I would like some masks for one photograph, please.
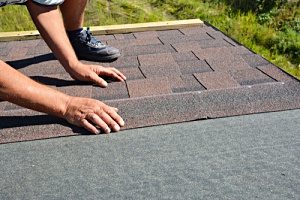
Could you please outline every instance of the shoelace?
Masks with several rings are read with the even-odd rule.
[[[100,41],[98,40],[94,37],[93,36],[91,32],[89,27],[87,27],[86,34],[86,42],[96,47],[101,46],[105,45]]]

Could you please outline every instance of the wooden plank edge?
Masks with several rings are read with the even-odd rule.
[[[150,31],[169,30],[182,28],[198,26],[202,26],[204,24],[202,20],[196,19],[191,19],[187,20],[180,20],[172,21],[154,22],[143,23],[129,24],[115,25],[103,26],[94,26],[90,27],[91,30],[94,35],[117,34],[124,33],[139,32],[146,31]],[[0,32],[0,41],[7,41],[22,40],[37,39],[41,38],[41,37],[38,31],[21,31],[19,32]]]
[[[8,41],[25,40],[36,39],[41,38],[39,32],[37,31],[22,31],[18,32],[0,32],[0,41],[3,42]]]
[[[111,34],[128,33],[135,32],[150,31],[169,30],[183,28],[188,27],[201,26],[204,24],[201,20],[197,19],[191,19],[189,20],[180,20],[174,21],[154,22],[145,23],[129,24],[118,25],[102,26],[98,26],[90,27],[92,31],[95,35]]]

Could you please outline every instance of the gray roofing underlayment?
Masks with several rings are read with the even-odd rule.
[[[73,96],[89,97],[101,100],[112,106],[118,107],[126,125],[120,133],[96,136],[89,135],[84,129],[73,126],[61,119],[19,107],[8,102],[0,101],[0,166],[2,172],[0,176],[0,199],[155,199],[299,199],[300,189],[300,154],[299,150],[300,108],[300,82],[260,56],[254,53],[209,25],[195,27],[161,31],[151,31],[97,36],[101,41],[121,49],[122,57],[112,63],[101,63],[101,65],[116,67],[126,75],[127,82],[110,82],[108,87],[104,89],[90,84],[74,81],[63,69],[43,40],[33,40],[0,42],[0,59],[5,61],[16,69],[37,81]],[[75,137],[54,138],[54,137],[78,135]],[[55,138],[56,139],[32,141],[31,140]],[[82,61],[88,63],[96,62]]]

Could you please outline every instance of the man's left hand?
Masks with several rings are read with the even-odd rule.
[[[100,86],[101,87],[107,87],[107,82],[102,78],[100,77],[106,77],[110,79],[113,79],[117,81],[121,81],[122,82],[126,80],[126,77],[120,71],[115,68],[109,67],[105,67],[98,65],[89,65],[78,62],[78,64],[67,70],[71,77],[77,80],[84,81],[89,81],[94,83]]]

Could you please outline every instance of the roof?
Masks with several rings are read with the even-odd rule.
[[[281,199],[299,199],[299,159],[300,141],[299,128],[300,110],[247,115],[175,124],[128,130],[115,134],[68,137],[0,145],[0,199],[113,199],[262,199],[266,200]]]
[[[101,40],[120,49],[123,56],[113,63],[102,63],[102,65],[116,67],[126,75],[128,79],[125,83],[113,82],[105,89],[75,81],[67,74],[53,55],[43,40],[32,40],[4,42],[0,42],[0,57],[15,68],[39,82],[50,86],[70,95],[89,97],[101,100],[108,104],[119,108],[120,112],[126,123],[124,129],[128,129],[213,118],[296,109],[300,107],[300,82],[282,71],[271,63],[225,35],[210,25],[159,31],[150,31],[96,36]],[[22,108],[7,102],[0,102],[0,143],[5,143],[73,135],[86,134],[83,129],[71,126],[63,120],[40,113]],[[94,62],[83,61],[89,63]]]

